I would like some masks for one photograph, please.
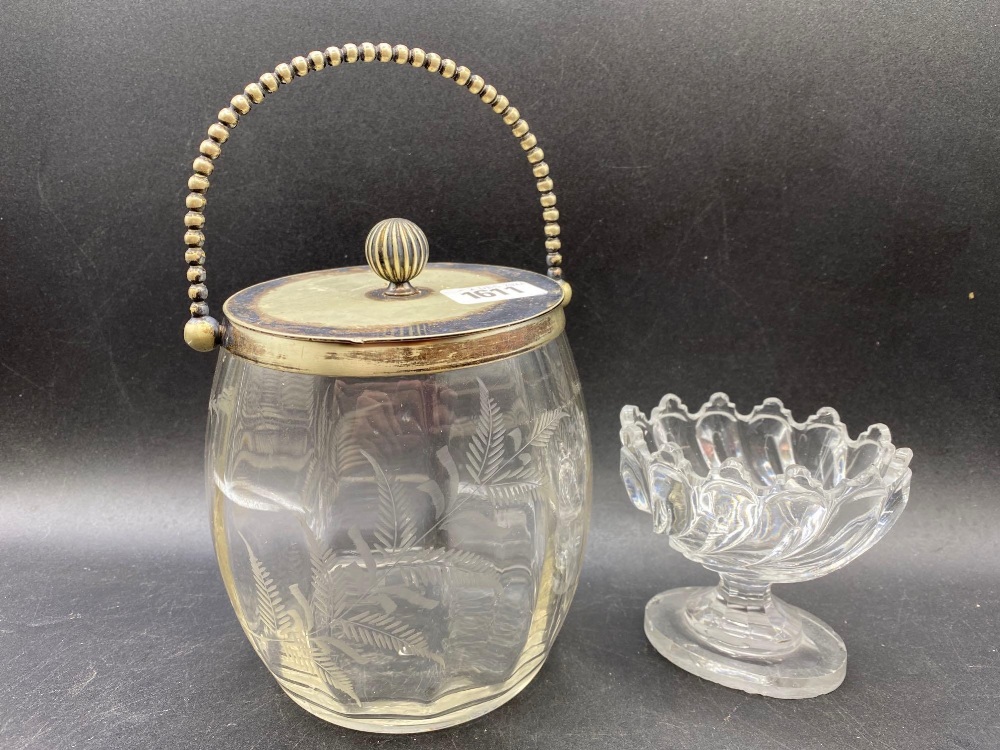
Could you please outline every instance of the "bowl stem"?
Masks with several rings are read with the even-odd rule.
[[[771,584],[721,573],[719,584],[713,589],[700,589],[691,596],[685,608],[685,618],[693,634],[710,647],[732,657],[771,659],[793,651],[800,646],[802,638],[801,618],[780,600],[772,596]]]

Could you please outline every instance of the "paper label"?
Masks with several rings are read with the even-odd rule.
[[[511,281],[502,283],[462,288],[444,289],[440,292],[459,304],[478,304],[491,303],[507,299],[536,296],[546,294],[545,290],[523,281]]]

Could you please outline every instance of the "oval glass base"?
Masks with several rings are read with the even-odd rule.
[[[801,620],[801,641],[794,649],[773,658],[742,659],[722,653],[692,628],[687,614],[690,600],[713,592],[715,588],[685,587],[664,592],[649,600],[645,612],[645,632],[648,639],[658,652],[675,665],[695,675],[728,687],[766,696],[785,699],[798,699],[815,697],[835,690],[845,679],[847,653],[843,642],[833,629],[809,613],[780,601],[781,606],[788,612]]]

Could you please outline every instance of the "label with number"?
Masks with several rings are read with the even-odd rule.
[[[480,304],[496,302],[507,299],[545,295],[545,290],[523,281],[511,281],[495,284],[463,288],[444,289],[440,292],[459,304]]]

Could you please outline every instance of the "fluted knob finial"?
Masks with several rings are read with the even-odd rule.
[[[390,284],[383,292],[390,296],[407,296],[417,292],[410,283],[423,269],[428,259],[429,245],[426,235],[414,222],[400,218],[391,218],[380,221],[370,230],[365,243],[365,251],[368,264],[375,273]]]

